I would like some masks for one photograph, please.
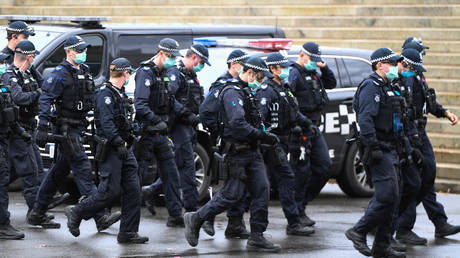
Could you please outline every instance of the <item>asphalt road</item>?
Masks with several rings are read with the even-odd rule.
[[[158,208],[156,217],[151,216],[143,207],[139,234],[148,236],[150,240],[147,244],[137,245],[119,245],[116,240],[119,222],[104,232],[98,234],[93,220],[84,221],[80,227],[81,234],[77,239],[67,231],[66,218],[63,213],[64,205],[53,210],[57,221],[62,224],[60,229],[50,229],[46,230],[25,224],[26,206],[21,193],[10,193],[10,208],[12,224],[26,234],[25,240],[0,240],[0,257],[153,257],[176,256],[235,257],[260,257],[264,256],[273,257],[363,257],[353,249],[351,242],[346,239],[344,235],[345,230],[352,226],[362,215],[368,199],[352,199],[345,196],[335,184],[328,184],[318,199],[314,201],[308,209],[308,213],[317,223],[315,227],[316,233],[309,237],[286,236],[285,232],[286,222],[278,201],[274,201],[270,204],[268,229],[265,233],[266,237],[281,245],[283,249],[280,254],[255,254],[245,252],[246,240],[227,240],[224,235],[227,220],[224,213],[216,217],[216,235],[212,238],[201,231],[199,245],[195,248],[190,247],[185,240],[183,229],[166,227],[167,211],[163,208]],[[429,239],[427,246],[408,247],[407,257],[460,257],[460,234],[443,239],[434,239],[434,227],[425,214],[423,207],[419,207],[415,231],[420,235]],[[450,194],[438,194],[438,199],[444,204],[451,224],[460,224],[460,195]],[[368,245],[372,244],[372,236],[368,236]],[[247,226],[249,215],[245,215]]]

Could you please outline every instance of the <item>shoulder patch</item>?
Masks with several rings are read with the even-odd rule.
[[[241,106],[243,106],[243,100],[239,98],[238,99],[238,104]]]
[[[267,98],[261,98],[261,102],[260,100],[261,105],[266,105],[267,103]]]
[[[151,86],[151,82],[150,79],[145,79],[145,83],[144,83],[146,87],[150,87]]]
[[[49,77],[47,80],[47,83],[51,84],[53,81],[53,77]]]
[[[143,69],[145,70],[149,70],[151,68],[147,66],[144,66]]]
[[[219,90],[216,90],[214,94],[215,97],[217,98],[219,94]]]
[[[266,89],[268,86],[269,85],[265,83],[261,85],[261,89]]]
[[[109,105],[110,103],[111,105],[111,98],[108,96],[107,96],[103,99],[105,100],[105,104]]]
[[[62,69],[63,67],[60,65],[56,67],[55,70],[58,71]]]
[[[176,76],[174,74],[170,76],[170,80],[173,81],[177,80],[176,79]]]
[[[379,95],[375,95],[375,99],[374,97],[375,102],[378,102],[376,103],[380,102],[380,96]]]
[[[18,82],[17,78],[15,77],[14,76],[11,80],[16,83]]]

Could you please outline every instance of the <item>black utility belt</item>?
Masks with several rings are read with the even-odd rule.
[[[226,147],[225,149],[229,151],[227,153],[231,154],[233,153],[237,153],[245,151],[251,151],[255,150],[259,147],[259,143],[258,142],[252,143],[241,143],[236,142],[232,143],[226,143]]]
[[[427,123],[427,117],[423,117],[415,120],[415,125],[416,123],[417,128],[425,128]]]

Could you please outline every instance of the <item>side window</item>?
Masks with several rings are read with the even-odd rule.
[[[80,35],[85,41],[91,45],[87,51],[87,59],[85,63],[90,67],[91,73],[95,78],[101,71],[101,64],[103,59],[104,47],[104,42],[103,38],[99,35]],[[61,63],[66,57],[65,51],[63,48],[63,44],[59,45],[46,61],[43,62],[43,75],[45,76],[53,69]]]
[[[343,87],[357,87],[362,80],[367,76],[372,73],[372,69],[370,64],[369,64],[363,60],[347,58],[344,58],[340,59],[343,64],[343,66],[342,73],[343,71],[346,75],[346,79],[345,77],[342,82],[343,83]]]
[[[118,48],[119,52],[117,56],[127,58],[131,62],[133,66],[137,68],[140,62],[144,61],[152,57],[156,53],[158,44],[161,39],[168,37],[175,39],[179,44],[181,49],[184,48],[188,48],[192,44],[192,40],[191,36],[187,35],[128,35],[120,35],[118,41]]]

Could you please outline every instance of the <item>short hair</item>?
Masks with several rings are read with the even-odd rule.
[[[193,51],[194,50],[188,49],[185,56],[187,58],[191,57],[193,54],[197,54]]]
[[[256,70],[247,66],[243,66],[243,72],[247,72],[249,69],[253,69],[253,72],[257,73],[256,74],[257,81],[258,80],[260,80],[264,78],[266,76],[262,73],[264,72],[258,71]]]
[[[14,56],[14,60],[23,61],[25,61],[26,60],[28,55],[16,52],[15,52]]]
[[[377,69],[376,65],[377,65],[378,62],[374,62],[376,63],[372,63],[372,71],[374,71],[374,73]]]
[[[123,72],[125,71],[115,71],[114,68],[115,70],[115,65],[111,64],[110,67],[110,77],[113,78],[119,78],[123,76]]]

